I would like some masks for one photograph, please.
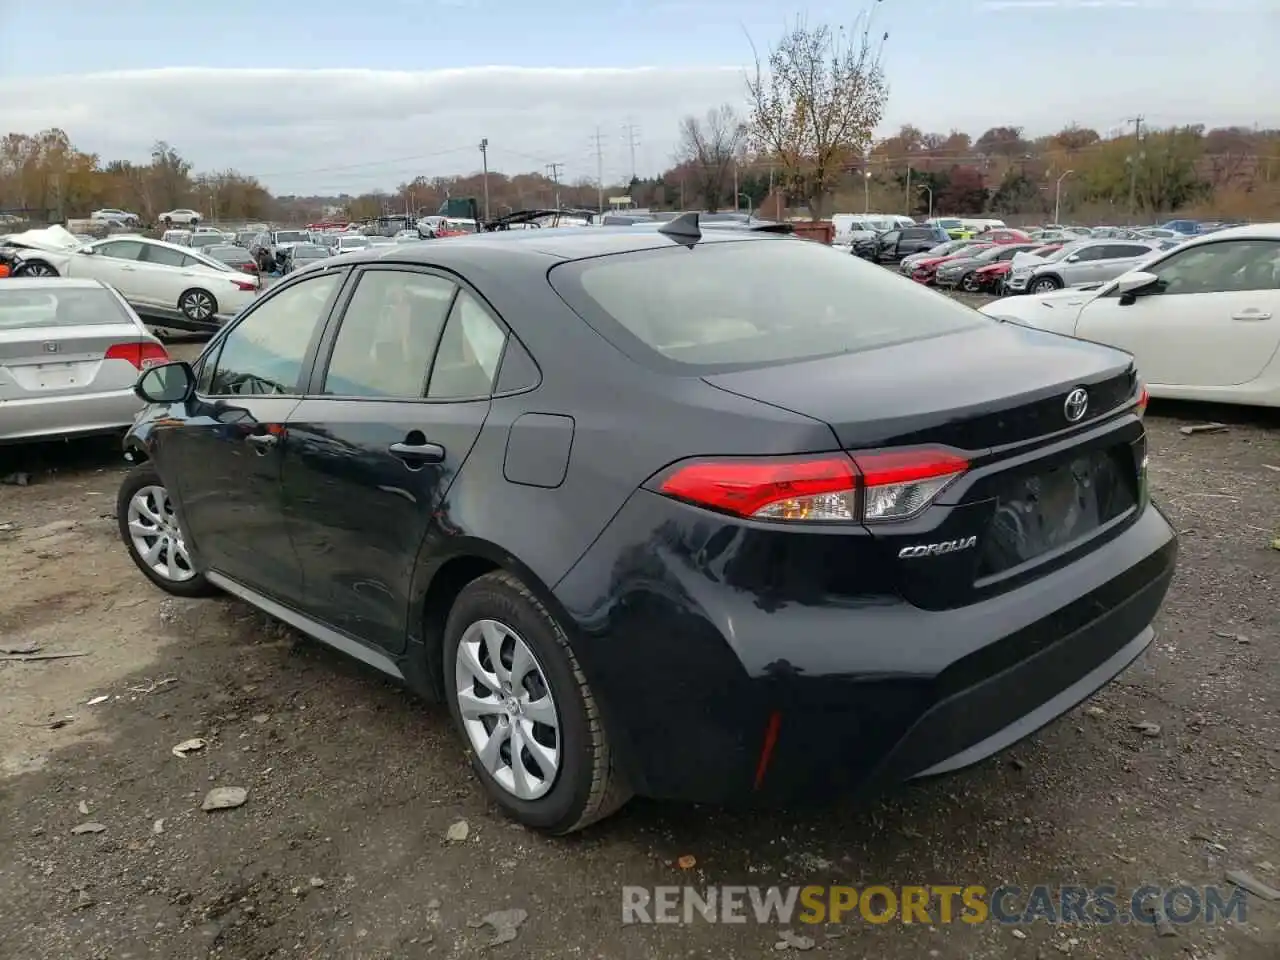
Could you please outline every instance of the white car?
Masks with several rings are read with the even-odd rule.
[[[202,220],[201,214],[197,211],[189,209],[176,209],[158,215],[157,219],[160,223],[176,225],[195,226]]]
[[[1118,347],[1133,354],[1150,394],[1155,397],[1280,407],[1280,222],[1227,229],[1197,238],[1160,253],[1111,281],[1042,295],[1008,297],[981,307],[988,316],[1030,327]]]
[[[114,237],[86,244],[58,226],[13,235],[6,242],[24,249],[24,276],[64,276],[96,279],[115,287],[135,311],[158,325],[197,332],[215,330],[255,299],[260,287],[259,280],[190,248],[136,236]]]
[[[137,214],[115,208],[105,208],[91,213],[90,220],[103,222],[116,221],[130,225],[135,225],[141,222]]]
[[[132,389],[141,371],[152,364],[169,362],[168,353],[116,291],[98,281],[61,278],[12,278],[0,283],[0,444],[124,431],[144,405]]]

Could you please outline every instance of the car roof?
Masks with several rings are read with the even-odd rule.
[[[101,288],[105,286],[101,281],[95,279],[58,277],[9,277],[0,286],[0,290],[17,289],[80,289]]]
[[[1273,222],[1225,228],[1211,233],[1193,237],[1189,237],[1185,243],[1180,246],[1184,248],[1228,239],[1245,240],[1280,240],[1280,222]]]

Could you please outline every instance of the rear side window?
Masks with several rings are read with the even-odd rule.
[[[865,350],[965,330],[990,322],[974,311],[884,270],[817,243],[788,238],[699,244],[691,249],[681,246],[595,258],[556,266],[549,275],[555,291],[606,338],[634,358],[709,370],[762,366]]]

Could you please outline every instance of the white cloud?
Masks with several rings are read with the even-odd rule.
[[[78,146],[110,158],[144,159],[153,141],[164,138],[201,169],[235,167],[281,192],[356,191],[393,186],[417,174],[434,176],[480,169],[479,141],[488,137],[491,168],[510,173],[542,169],[546,163],[563,163],[562,177],[596,176],[594,133],[601,127],[606,179],[630,174],[630,155],[623,123],[634,123],[639,141],[636,160],[641,176],[670,166],[679,117],[730,101],[742,101],[744,80],[741,67],[718,68],[597,70],[481,67],[425,72],[354,70],[226,70],[186,68],[10,80],[0,104],[0,131],[63,127]]]
[[[240,70],[185,68],[7,80],[0,104],[0,133],[62,126],[77,145],[107,158],[145,160],[153,140],[166,139],[202,170],[233,168],[259,177],[276,192],[357,193],[394,186],[417,175],[437,176],[480,169],[479,140],[488,137],[490,168],[507,173],[542,171],[547,163],[561,163],[563,180],[596,177],[595,131],[602,131],[605,179],[616,183],[631,172],[625,122],[638,131],[636,166],[642,177],[670,167],[680,118],[726,102],[742,104],[745,80],[741,66],[610,69],[538,69],[491,67],[415,72],[360,70]],[[1272,101],[1259,101],[1249,70],[1172,75],[1132,58],[1110,70],[1086,68],[1078,83],[1011,83],[994,96],[971,97],[926,73],[890,70],[892,92],[882,133],[908,121],[928,130],[964,129],[976,136],[989,126],[1010,123],[1036,136],[1075,121],[1108,131],[1126,114],[1142,112],[1155,124],[1202,122],[1212,125],[1276,121]],[[1099,88],[1122,91],[1123,97],[1095,93]]]

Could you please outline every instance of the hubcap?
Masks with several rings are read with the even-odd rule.
[[[208,296],[202,293],[188,294],[186,312],[196,319],[206,319],[212,312],[212,305]]]
[[[549,685],[532,650],[513,629],[495,620],[480,620],[466,628],[456,653],[455,676],[458,704],[464,730],[479,762],[501,787],[521,800],[534,800],[544,795],[553,787],[561,758],[558,712]]]
[[[160,577],[173,582],[182,582],[192,579],[195,575],[171,501],[164,487],[154,485],[141,488],[129,502],[126,520],[133,549],[145,564]]]

